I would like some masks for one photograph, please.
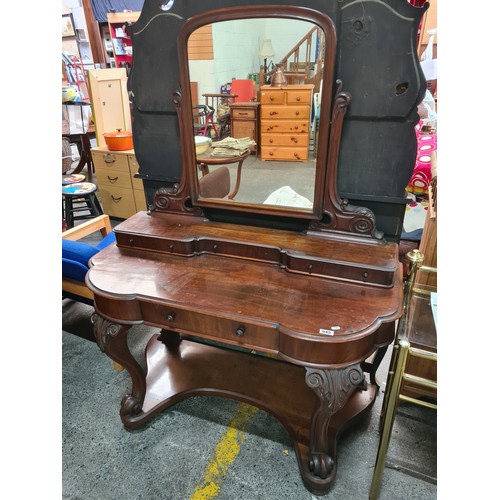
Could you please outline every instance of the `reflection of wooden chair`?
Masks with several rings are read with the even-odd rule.
[[[381,415],[381,434],[373,476],[370,490],[369,499],[374,500],[378,498],[382,476],[385,465],[393,425],[399,402],[404,401],[436,410],[438,405],[428,399],[433,399],[437,394],[437,382],[428,378],[417,376],[411,373],[413,366],[420,361],[425,360],[434,364],[434,370],[437,360],[437,338],[432,309],[430,290],[415,287],[417,272],[424,272],[437,273],[437,268],[422,265],[424,260],[423,254],[417,250],[413,250],[406,255],[411,262],[410,273],[406,282],[404,308],[403,317],[399,320],[396,339],[391,360]],[[419,399],[402,393],[405,387],[409,387],[413,392],[420,396],[426,396]]]
[[[209,153],[206,157],[202,155],[198,155],[196,160],[199,168],[202,173],[202,176],[207,176],[209,173],[209,166],[217,167],[220,171],[220,166],[234,163],[238,163],[235,186],[228,198],[232,201],[238,192],[240,186],[242,166],[244,161],[249,155],[251,151],[247,150],[238,156],[217,156],[211,157]],[[211,197],[225,197],[227,193],[219,196],[212,195]],[[208,183],[210,181],[205,180],[204,183]],[[226,175],[221,173],[220,173],[217,175]]]
[[[229,194],[230,186],[230,173],[228,167],[219,167],[211,172],[204,174],[199,180],[200,196],[207,198],[224,198]]]

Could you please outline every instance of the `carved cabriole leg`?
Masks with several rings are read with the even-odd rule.
[[[334,460],[329,453],[328,446],[328,428],[330,419],[338,410],[342,408],[357,387],[364,384],[364,376],[359,364],[336,370],[323,370],[306,367],[306,383],[318,396],[320,403],[312,417],[310,433],[310,449],[309,468],[312,473],[322,479],[326,479],[332,472],[334,468]]]
[[[132,325],[125,325],[115,324],[103,318],[96,313],[92,315],[92,322],[94,326],[94,332],[99,348],[109,357],[124,367],[128,372],[132,380],[132,389],[131,393],[124,396],[121,403],[120,415],[123,423],[126,425],[142,412],[142,406],[146,391],[146,382],[145,373],[143,369],[132,355],[129,349],[127,341],[127,333]]]

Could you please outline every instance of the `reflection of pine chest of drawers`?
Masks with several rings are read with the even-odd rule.
[[[97,147],[92,149],[92,155],[97,181],[99,197],[102,203],[104,213],[112,217],[125,219],[142,210],[147,210],[146,200],[142,180],[134,177],[138,171],[139,167],[133,150],[123,151],[111,151],[106,147]]]
[[[305,84],[303,85],[289,85],[282,88],[265,85],[261,87],[260,101],[261,105],[261,139],[260,143],[262,160],[303,161],[308,161],[311,108],[312,96],[314,85]]]

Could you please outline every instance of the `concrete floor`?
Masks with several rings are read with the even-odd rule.
[[[130,390],[130,378],[126,371],[115,371],[111,362],[92,341],[91,306],[65,299],[62,303],[62,364],[63,378],[62,407],[63,415],[62,484],[63,498],[69,500],[161,499],[282,500],[316,499],[305,487],[301,480],[291,440],[281,424],[272,416],[261,410],[252,412],[245,424],[237,427],[238,445],[229,459],[220,453],[229,424],[241,407],[240,403],[226,399],[207,396],[185,400],[159,414],[141,430],[127,431],[120,422],[119,411],[121,398]],[[436,499],[436,416],[435,411],[404,404],[396,419],[380,493],[380,500]],[[354,427],[344,433],[338,447],[338,470],[335,484],[331,492],[320,498],[355,500],[367,499],[379,440],[378,424],[383,392],[379,393],[371,412]],[[133,353],[139,353],[151,335],[160,330],[137,324],[128,335]],[[219,450],[219,465],[217,473],[206,471],[213,461],[217,445]],[[378,374],[383,389],[388,360],[387,354]],[[199,490],[209,480],[213,480],[205,494]]]
[[[316,165],[314,155],[311,151],[309,161],[305,162],[263,161],[257,156],[251,155],[245,159],[242,166],[240,187],[234,200],[226,200],[230,203],[250,203],[263,204],[270,194],[287,185],[299,195],[314,202],[314,188]],[[226,165],[230,172],[231,182],[231,192],[236,184],[237,170],[237,163]],[[211,171],[218,167],[209,167]]]

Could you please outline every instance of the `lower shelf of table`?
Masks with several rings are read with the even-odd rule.
[[[377,392],[376,385],[367,384],[366,390],[356,389],[345,405],[330,418],[328,429],[328,454],[334,459],[334,469],[325,479],[312,473],[309,466],[311,458],[309,448],[312,417],[318,406],[318,396],[305,384],[305,371],[303,367],[260,356],[185,340],[165,346],[160,340],[160,336],[153,336],[146,347],[147,370],[146,383],[146,393],[141,413],[123,423],[130,428],[138,428],[163,410],[188,397],[206,395],[225,397],[241,401],[263,409],[278,419],[287,430],[293,440],[300,470],[305,485],[312,493],[323,494],[332,488],[336,472],[336,445],[340,433],[371,407]]]

